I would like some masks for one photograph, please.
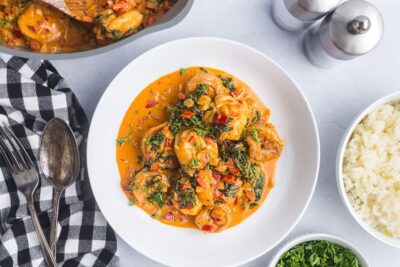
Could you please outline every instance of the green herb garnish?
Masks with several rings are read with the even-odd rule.
[[[131,136],[134,131],[134,128],[130,126],[130,130],[128,134],[126,135],[128,136],[122,137],[117,138],[116,142],[118,143],[116,144],[120,146],[125,143],[129,140]]]
[[[324,267],[334,266],[337,267],[361,267],[359,260],[355,254],[349,249],[325,240],[316,240],[314,241],[310,241],[299,244],[289,250],[282,255],[276,267]]]
[[[250,132],[250,134],[255,141],[258,142],[260,141],[258,135],[258,130],[256,129],[251,129]]]
[[[227,77],[220,75],[218,75],[218,76],[221,80],[224,86],[227,88],[231,91],[235,90],[235,85],[234,87],[233,79],[231,77]]]
[[[180,68],[179,71],[180,76],[183,76],[188,70],[188,68]]]
[[[194,167],[199,165],[199,160],[195,158],[191,158],[193,159],[191,160],[189,165],[190,167]]]
[[[200,67],[200,70],[206,73],[208,73],[208,70],[205,68],[204,67]]]

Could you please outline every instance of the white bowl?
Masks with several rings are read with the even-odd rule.
[[[315,240],[326,240],[352,250],[353,252],[358,258],[362,267],[368,267],[370,266],[367,261],[364,255],[353,245],[347,241],[337,236],[328,234],[316,233],[306,234],[293,239],[280,248],[271,261],[268,267],[276,267],[277,264],[281,256],[287,251],[297,245],[304,242]]]
[[[339,146],[336,162],[336,174],[338,190],[339,190],[341,198],[348,210],[361,227],[371,235],[380,241],[396,248],[400,248],[400,239],[396,239],[385,235],[368,224],[366,223],[354,209],[348,197],[343,181],[343,161],[346,148],[350,138],[356,127],[361,121],[364,118],[375,109],[380,106],[387,103],[395,101],[400,101],[400,91],[399,91],[381,98],[373,103],[358,115],[345,132],[341,142]]]
[[[287,73],[260,52],[239,43],[215,38],[190,38],[170,42],[155,48],[138,57],[122,70],[107,88],[96,109],[89,131],[87,160],[91,186],[99,207],[107,220],[116,232],[133,248],[152,259],[170,266],[231,266],[245,263],[267,252],[279,243],[293,229],[304,213],[314,192],[319,166],[319,139],[315,121],[311,110],[303,94]],[[120,187],[120,179],[116,159],[116,139],[121,122],[130,104],[142,89],[158,78],[181,68],[191,66],[205,66],[224,70],[234,75],[247,83],[271,110],[271,119],[278,131],[285,139],[286,145],[277,167],[276,176],[276,184],[263,205],[251,216],[240,224],[217,234],[205,234],[198,230],[168,226],[152,219],[139,208],[128,206],[128,201]]]

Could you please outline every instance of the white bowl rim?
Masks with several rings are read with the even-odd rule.
[[[364,254],[351,243],[341,237],[332,234],[320,233],[311,233],[307,234],[303,234],[292,239],[286,243],[279,249],[270,262],[268,266],[271,267],[275,267],[279,260],[282,255],[287,251],[297,245],[308,241],[317,240],[326,240],[352,250],[352,251],[358,258],[362,267],[368,267],[370,266]]]
[[[223,38],[206,36],[202,36],[200,37],[194,37],[182,38],[167,42],[154,47],[148,50],[132,60],[132,61],[123,67],[120,72],[121,72],[132,62],[144,56],[154,50],[166,45],[171,45],[172,43],[193,40],[206,40],[224,42],[243,47],[255,53],[269,61],[286,76],[289,81],[296,87],[304,102],[311,116],[313,126],[312,131],[316,137],[315,143],[316,147],[316,160],[317,160],[313,177],[315,177],[311,190],[306,202],[297,219],[282,237],[278,240],[268,249],[256,254],[251,258],[236,263],[234,266],[238,266],[249,262],[258,258],[271,250],[284,240],[294,229],[303,217],[309,205],[314,194],[318,179],[320,166],[320,157],[321,153],[319,132],[314,113],[308,100],[298,84],[285,69],[284,69],[277,63],[265,54],[254,48],[245,44],[232,40]],[[97,105],[92,118],[95,117],[98,108],[104,100],[103,97],[106,93],[105,89]],[[162,264],[167,264],[162,262],[148,254],[138,250],[137,251],[152,260]],[[90,147],[90,136],[94,133],[91,126],[88,133],[88,143],[87,150],[89,155]],[[107,87],[108,88],[117,78],[118,74],[117,74]],[[120,238],[129,244],[129,242],[121,235]],[[96,200],[98,197],[94,190],[93,192]],[[90,181],[90,168],[88,168],[89,178]],[[113,223],[107,222],[112,226]],[[101,210],[100,204],[99,209]]]
[[[341,198],[347,209],[356,221],[365,231],[378,240],[388,245],[396,248],[400,248],[400,239],[396,239],[385,235],[365,222],[360,216],[354,209],[348,197],[344,186],[343,179],[343,164],[344,154],[346,150],[347,146],[352,134],[361,121],[363,119],[375,109],[380,106],[384,105],[384,104],[396,101],[400,101],[400,91],[396,91],[380,98],[368,106],[356,116],[344,133],[338,149],[336,161],[336,177],[338,190],[340,194]]]

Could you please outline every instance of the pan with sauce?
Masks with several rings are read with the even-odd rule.
[[[92,0],[80,1],[65,0],[70,16],[41,1],[21,0],[5,0],[0,2],[0,42],[9,47],[24,50],[29,50],[42,53],[64,53],[88,50],[109,44],[131,35],[152,24],[162,15],[170,9],[177,0],[104,0],[96,1]]]

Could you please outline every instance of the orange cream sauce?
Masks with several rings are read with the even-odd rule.
[[[178,71],[166,75],[158,79],[146,87],[134,100],[126,113],[119,130],[118,137],[128,136],[132,127],[134,129],[128,142],[117,147],[116,157],[121,178],[120,183],[123,191],[129,200],[134,200],[132,192],[127,189],[130,182],[129,177],[131,172],[140,168],[141,164],[140,160],[141,158],[140,143],[144,135],[149,128],[159,125],[168,120],[167,106],[176,105],[178,98],[178,93],[189,79],[195,74],[201,70],[200,67],[192,67],[187,69],[183,75]],[[192,228],[197,228],[194,222],[195,217],[182,214],[172,206],[164,205],[162,209],[134,203],[154,218],[166,224],[179,227]],[[260,201],[260,205],[252,208],[244,208],[239,205],[233,204],[229,204],[232,211],[232,222],[230,227],[238,224],[254,213],[265,200],[271,189],[274,185],[274,176],[277,160],[272,160],[262,165],[263,170],[265,173],[265,182],[262,199]],[[254,101],[254,103],[268,118],[269,114],[268,109],[251,89],[239,79],[235,78],[235,84],[245,86],[248,93]],[[233,77],[232,75],[220,70],[210,68],[206,67],[207,71],[211,74]],[[174,221],[166,219],[167,214],[174,214]]]

